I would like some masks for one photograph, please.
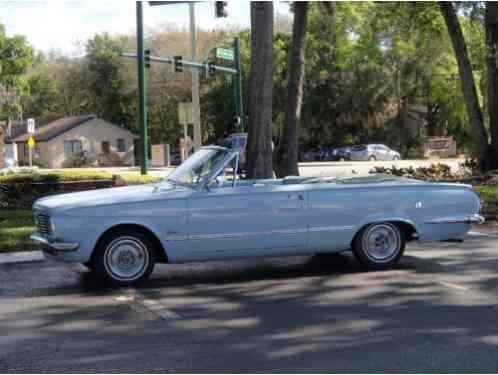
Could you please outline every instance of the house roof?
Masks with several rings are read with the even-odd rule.
[[[94,120],[97,118],[95,115],[87,115],[83,116],[78,116],[61,118],[51,122],[45,125],[38,127],[34,135],[34,139],[38,142],[50,141],[52,139],[72,129],[89,121]],[[25,123],[24,125],[23,132],[16,136],[11,136],[9,140],[11,142],[26,142],[29,138],[30,135],[27,133]]]
[[[24,122],[11,122],[10,125],[5,125],[4,129],[5,137],[5,142],[9,143],[10,142],[15,138],[27,132],[27,124]],[[10,130],[10,135],[9,133]]]

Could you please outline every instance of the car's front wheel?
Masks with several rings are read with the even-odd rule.
[[[369,157],[369,161],[376,161],[376,157],[372,155]]]
[[[371,269],[385,269],[390,267],[397,263],[403,254],[406,243],[404,232],[397,226],[388,222],[381,222],[368,225],[361,230],[356,236],[353,242],[353,251],[356,258],[364,267]]]
[[[115,285],[124,286],[129,286],[137,284],[147,279],[153,270],[155,263],[155,253],[153,243],[148,236],[140,231],[132,230],[118,230],[105,235],[99,242],[95,251],[95,269],[98,276]]]

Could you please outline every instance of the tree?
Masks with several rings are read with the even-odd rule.
[[[6,37],[4,26],[0,23],[0,87],[2,90],[2,96],[0,99],[0,116],[4,119],[14,117],[21,118],[23,111],[21,101],[22,96],[25,95],[28,88],[24,75],[33,60],[33,52],[31,47],[23,36],[17,35],[10,37]]]
[[[491,137],[491,143],[489,155],[487,162],[486,169],[494,169],[498,168],[498,64],[497,56],[498,52],[498,4],[491,2],[487,2],[485,12],[486,45],[487,47],[486,55],[487,77],[487,99],[489,118],[489,126]]]
[[[95,113],[100,117],[117,124],[128,124],[131,120],[126,111],[131,102],[131,97],[125,95],[123,89],[124,83],[119,73],[121,62],[120,56],[121,48],[117,41],[113,39],[106,33],[100,35],[96,35],[91,39],[87,41],[86,48],[86,61],[88,65],[89,81],[88,87],[90,91],[91,95],[90,99]]]
[[[273,75],[273,3],[258,1],[250,3],[251,15],[251,68],[249,92],[249,99],[250,115],[247,154],[247,173],[249,178],[271,178],[273,174],[272,149],[272,137]]]
[[[487,154],[487,133],[484,124],[482,112],[479,103],[471,65],[466,44],[458,18],[452,2],[440,1],[439,5],[446,24],[449,35],[452,42],[454,53],[457,61],[462,91],[466,106],[469,120],[472,130],[472,137],[476,153],[482,168],[484,168],[485,159]]]
[[[284,177],[290,175],[299,175],[298,162],[298,128],[301,117],[301,112],[303,96],[305,69],[305,37],[307,24],[308,2],[294,2],[294,17],[292,35],[292,47],[290,59],[290,74],[287,89],[287,107],[286,107],[282,141],[279,145],[277,156],[277,176]]]

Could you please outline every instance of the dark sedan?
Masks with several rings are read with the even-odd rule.
[[[320,160],[323,161],[341,161],[350,160],[350,157],[351,147],[342,147],[340,148],[328,149],[322,150],[321,154],[320,155]]]

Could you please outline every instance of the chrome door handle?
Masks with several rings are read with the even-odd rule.
[[[298,200],[303,201],[304,199],[303,195],[301,194],[297,195],[288,195],[288,199]]]

